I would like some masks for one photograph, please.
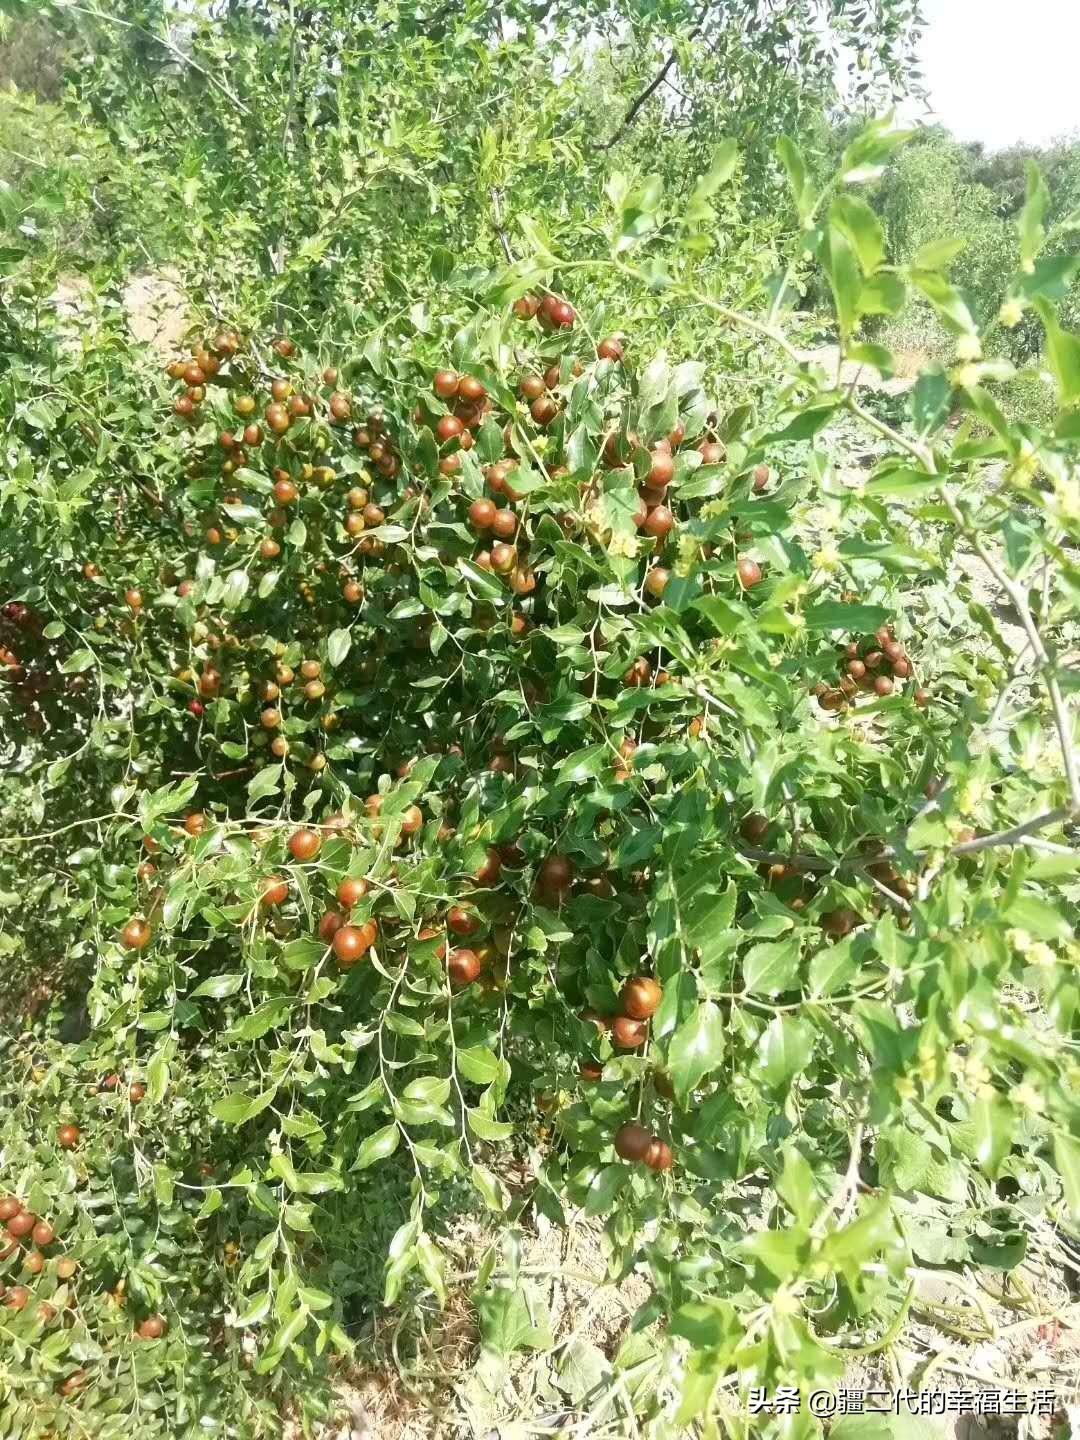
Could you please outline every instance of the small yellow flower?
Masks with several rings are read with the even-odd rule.
[[[1054,480],[1054,496],[1060,518],[1065,521],[1072,522],[1080,521],[1080,483],[1075,477],[1069,480]]]
[[[979,384],[981,377],[981,370],[979,364],[969,363],[957,367],[953,370],[951,378],[958,388],[973,389]]]
[[[1024,313],[1024,307],[1018,299],[1010,299],[1003,303],[1000,308],[998,317],[1001,324],[1005,327],[1011,329],[1016,327],[1022,320]]]
[[[1013,1089],[1012,1098],[1017,1104],[1037,1114],[1041,1114],[1045,1108],[1045,1102],[1043,1097],[1032,1085],[1025,1081]]]
[[[981,342],[977,334],[972,332],[961,336],[957,343],[957,358],[963,362],[979,361],[982,357]]]
[[[1033,943],[1031,935],[1023,929],[1012,929],[1007,932],[1007,939],[1017,953],[1021,955],[1026,955],[1030,949]]]
[[[1057,965],[1057,957],[1051,947],[1044,942],[1035,942],[1029,949],[1025,958],[1029,964],[1037,968],[1050,969]]]
[[[814,567],[823,571],[830,573],[840,568],[841,558],[837,549],[832,546],[824,546],[814,555],[813,560]]]
[[[985,782],[979,779],[970,779],[964,787],[960,796],[960,807],[964,812],[969,814],[975,812],[987,797],[987,787]]]

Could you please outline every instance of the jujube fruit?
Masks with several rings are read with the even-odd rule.
[[[661,1004],[663,992],[659,983],[653,978],[640,976],[629,979],[623,987],[621,998],[624,1015],[640,1021],[647,1020],[654,1014]]]
[[[345,924],[343,917],[335,911],[328,911],[321,917],[318,928],[318,934],[325,943],[329,945],[337,931]]]
[[[651,466],[647,481],[651,486],[662,489],[669,485],[674,475],[674,460],[670,452],[658,449],[654,449],[651,453]]]
[[[658,1172],[670,1171],[673,1167],[674,1159],[672,1148],[665,1142],[654,1137],[644,1157],[644,1163],[652,1170]]]
[[[475,951],[467,948],[459,948],[451,952],[447,962],[447,970],[452,984],[458,987],[464,987],[473,983],[482,972],[482,963]]]
[[[289,850],[294,859],[300,862],[306,862],[315,858],[321,848],[322,841],[320,835],[311,829],[304,828],[294,832],[290,837],[288,844]]]
[[[366,897],[370,891],[370,886],[367,880],[361,877],[348,877],[341,881],[336,890],[336,897],[343,906],[350,909]]]
[[[636,1122],[622,1125],[615,1134],[613,1143],[617,1154],[623,1159],[638,1164],[643,1161],[653,1141],[653,1137],[650,1132]]]
[[[264,882],[261,894],[261,901],[264,906],[275,907],[282,905],[289,896],[289,883],[281,877],[270,877]]]
[[[666,538],[673,528],[675,524],[674,516],[669,507],[663,504],[658,504],[648,511],[645,521],[640,527],[644,533],[654,538],[662,540]]]
[[[125,924],[120,934],[121,942],[125,948],[138,951],[144,949],[150,942],[152,938],[152,929],[145,920],[135,916]]]
[[[647,593],[656,599],[661,599],[670,580],[670,571],[661,566],[652,566],[646,573],[644,581],[644,587]]]
[[[447,927],[455,934],[464,938],[474,934],[479,927],[479,919],[475,913],[460,906],[453,906],[447,913]]]
[[[470,525],[477,531],[485,531],[491,529],[497,510],[493,502],[485,498],[480,498],[473,501],[468,510],[468,517]]]
[[[374,942],[374,936],[366,924],[361,926],[345,925],[338,929],[332,939],[332,948],[340,966],[347,968],[357,963],[360,959],[371,947]]]
[[[759,845],[768,833],[770,823],[767,817],[758,813],[751,813],[744,818],[740,825],[740,833],[743,839],[752,845]]]
[[[618,1016],[612,1023],[611,1031],[612,1043],[618,1048],[626,1049],[637,1048],[645,1042],[648,1034],[648,1027],[647,1022],[627,1016]]]
[[[851,909],[842,907],[822,914],[820,921],[821,927],[829,934],[838,938],[845,936],[858,926],[861,922],[861,917]]]
[[[737,563],[737,573],[740,584],[744,590],[752,588],[762,580],[762,572],[758,562],[748,557],[741,557]]]

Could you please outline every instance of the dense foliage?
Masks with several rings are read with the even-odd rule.
[[[479,1206],[507,1233],[533,1215],[602,1217],[614,1271],[642,1268],[653,1296],[583,1404],[660,1436],[691,1422],[742,1429],[750,1385],[828,1385],[852,1352],[890,1345],[912,1302],[911,1264],[1019,1266],[1038,1223],[1075,1228],[1080,1211],[1075,905],[1079,790],[1075,729],[1080,341],[1056,315],[1076,266],[1040,175],[1029,170],[1006,301],[1041,327],[1057,405],[1047,428],[1009,423],[993,397],[1009,366],[983,357],[979,323],[949,275],[956,247],[927,237],[898,265],[863,194],[908,138],[883,121],[852,137],[826,185],[790,137],[775,151],[790,192],[773,217],[748,193],[771,148],[715,144],[695,171],[618,169],[573,147],[533,154],[565,103],[525,37],[499,38],[467,16],[436,37],[401,14],[371,92],[325,82],[358,61],[345,32],[298,14],[295,46],[271,7],[224,6],[168,61],[149,14],[117,64],[83,76],[84,103],[114,129],[137,109],[230,90],[197,133],[163,122],[134,160],[97,150],[111,228],[97,228],[100,186],[84,181],[87,246],[131,244],[141,172],[149,242],[206,271],[190,346],[164,368],[129,340],[115,287],[104,280],[74,320],[52,297],[61,252],[37,241],[52,192],[29,163],[0,268],[2,826],[0,904],[10,1026],[3,1063],[0,1411],[12,1436],[275,1434],[291,1409],[306,1426],[332,1406],[326,1370],[359,1341],[376,1295],[394,1308],[442,1305],[459,1280],[454,1217]],[[928,366],[904,402],[865,395],[799,355],[794,295],[820,274],[843,355],[887,376],[894,359],[864,328],[921,296],[953,340],[949,367]],[[468,1278],[488,1360],[551,1343],[510,1243]],[[275,165],[345,167],[343,135],[367,134],[377,158],[377,203],[289,183]],[[476,79],[486,67],[529,123],[484,131]],[[432,103],[461,128],[451,175],[420,118]],[[389,125],[319,108],[374,105],[379,83],[398,87]],[[293,59],[303,128],[271,124]],[[455,74],[437,64],[440,44],[462,49]]]

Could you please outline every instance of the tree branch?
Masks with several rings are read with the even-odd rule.
[[[663,84],[678,58],[677,46],[673,44],[672,48],[666,60],[653,79],[628,107],[621,122],[609,139],[596,147],[598,151],[604,152],[613,147],[627,130],[632,126],[641,110],[649,100]],[[709,8],[709,3],[705,3],[701,11],[698,20],[687,39],[692,40],[700,36]]]
[[[498,187],[492,186],[491,193],[495,229],[500,242],[508,264],[513,265],[515,261],[507,233],[504,227],[501,200],[501,193]]]
[[[69,10],[83,14],[105,23],[136,31],[162,47],[180,63],[201,76],[213,87],[219,91],[244,115],[250,115],[250,110],[230,88],[167,39],[131,21],[105,14],[97,10],[78,5],[68,5]]]
[[[871,855],[855,857],[838,857],[832,860],[808,854],[762,850],[751,847],[740,847],[737,853],[756,863],[789,865],[810,873],[833,873],[847,871],[863,871],[883,861],[903,858],[903,853],[895,846],[886,846]],[[985,850],[1015,845],[1043,830],[1065,823],[1078,815],[1077,809],[1070,805],[1057,807],[1007,829],[983,835],[947,848],[945,857],[970,855]],[[913,859],[918,860],[934,852],[930,850],[914,851]],[[899,903],[901,899],[883,886],[878,886],[882,891]],[[1075,852],[1059,847],[1070,854]]]

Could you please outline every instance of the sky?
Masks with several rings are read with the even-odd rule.
[[[1080,0],[922,0],[927,24],[922,46],[922,68],[934,118],[940,120],[961,140],[979,140],[992,150],[1023,140],[1039,144],[1071,131],[1080,132]]]

